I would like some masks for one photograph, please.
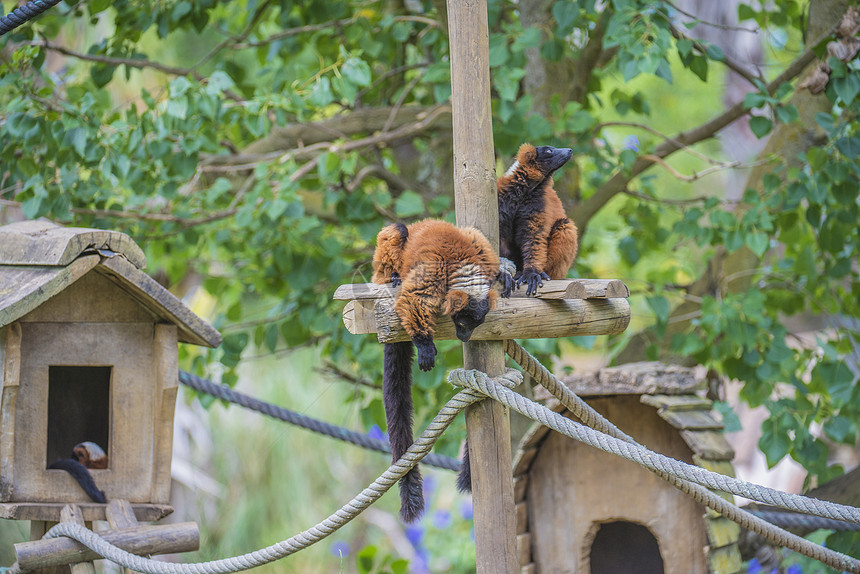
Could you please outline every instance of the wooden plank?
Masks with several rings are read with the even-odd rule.
[[[40,219],[14,223],[0,227],[0,265],[31,265],[66,266],[85,251],[100,250],[108,250],[124,255],[138,270],[146,267],[146,259],[144,253],[128,235],[115,231],[59,226],[47,220]]]
[[[682,437],[694,452],[702,457],[713,460],[731,460],[734,456],[734,451],[720,431],[700,430],[682,430],[680,433]]]
[[[518,338],[554,338],[587,335],[616,334],[624,331],[630,322],[630,305],[625,299],[592,300],[560,300],[510,299],[499,301],[496,309],[487,314],[485,322],[474,330],[472,340],[476,341]],[[390,300],[375,300],[375,325],[365,325],[357,329],[355,334],[371,332],[375,328],[379,342],[386,343],[409,340],[402,327]],[[433,337],[438,340],[455,339],[456,335],[451,318],[438,315],[436,332]]]
[[[14,491],[16,411],[20,379],[21,359],[21,345],[22,331],[20,323],[15,322],[5,328],[0,329],[0,341],[3,345],[3,363],[0,367],[3,374],[2,394],[0,394],[0,501],[6,501],[12,498]]]
[[[644,404],[662,409],[675,410],[698,410],[705,409],[709,410],[712,406],[712,402],[704,398],[699,397],[695,395],[643,395],[640,400]]]
[[[30,312],[74,283],[97,265],[100,260],[100,255],[87,255],[79,258],[64,268],[53,267],[7,266],[0,266],[0,327],[7,325]]]
[[[520,502],[515,504],[516,514],[516,531],[518,535],[528,532],[528,506],[527,502]]]
[[[196,315],[171,293],[147,275],[121,257],[104,258],[97,270],[101,273],[113,279],[126,289],[129,294],[162,318],[177,325],[180,334],[179,341],[215,348],[221,343],[221,334],[205,321]]]
[[[75,523],[81,526],[85,526],[79,507],[73,504],[71,505],[66,505],[61,511],[61,522],[70,522]],[[95,569],[92,561],[83,561],[71,565],[71,574],[95,574]]]
[[[615,279],[562,279],[544,281],[544,285],[538,289],[536,298],[543,299],[560,299],[625,298],[629,297],[629,289],[622,281]],[[394,288],[389,284],[381,285],[373,283],[363,283],[359,284],[346,284],[338,287],[333,296],[333,300],[370,300],[384,298],[395,298],[399,295],[400,287]],[[526,295],[525,288],[512,291],[511,298],[532,298]]]
[[[707,411],[689,411],[659,410],[658,415],[676,428],[682,430],[711,430],[722,429],[722,423],[713,418]]]
[[[166,554],[194,551],[199,548],[199,529],[194,521],[174,524],[162,525],[140,525],[127,529],[96,532],[101,537],[112,544],[137,555]],[[98,559],[98,555],[72,539],[62,537],[48,540],[38,540],[14,544],[19,566],[24,570],[93,560]]]
[[[66,503],[6,502],[8,503],[0,503],[0,518],[4,519],[59,522],[61,512]],[[145,522],[156,521],[172,513],[173,507],[166,504],[131,503],[138,521]],[[98,520],[106,521],[105,504],[78,502],[77,504],[80,508],[83,520],[87,522]]]
[[[527,473],[531,465],[539,450],[535,444],[529,447],[519,451],[516,456],[516,460],[513,469],[514,476],[518,476]]]
[[[522,567],[520,571],[520,574],[536,574],[537,570],[536,571],[536,566],[534,563],[530,563],[523,566]]]
[[[516,504],[525,500],[529,478],[527,473],[522,475],[515,476],[514,481],[514,498]]]
[[[516,536],[516,540],[517,550],[517,554],[519,558],[519,567],[531,563],[531,534],[527,533],[523,533]]]
[[[118,530],[132,528],[138,525],[134,512],[130,503],[126,500],[118,499],[114,499],[109,502],[106,509],[106,518],[112,530]],[[122,570],[125,574],[136,574],[136,571],[124,567]]]
[[[155,373],[155,379],[157,386],[155,399],[156,403],[155,407],[156,419],[155,424],[154,463],[152,471],[152,493],[148,502],[157,503],[168,503],[170,499],[171,477],[171,468],[173,449],[173,435],[176,397],[178,389],[178,371],[177,326],[168,324],[155,325],[153,350]]]

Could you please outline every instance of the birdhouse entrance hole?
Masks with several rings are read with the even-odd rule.
[[[112,366],[49,366],[47,455],[46,466],[61,458],[70,458],[74,445],[86,441],[95,442],[107,452],[109,447],[110,406],[110,387]]]
[[[664,574],[664,566],[657,540],[647,527],[643,525],[622,521],[601,524],[591,545],[590,558],[590,574]]]

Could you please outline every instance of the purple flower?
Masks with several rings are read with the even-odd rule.
[[[763,570],[757,559],[753,558],[749,563],[747,571],[747,574],[760,574]]]
[[[369,437],[375,439],[380,440],[384,439],[384,434],[378,425],[374,424],[367,433]]]
[[[797,564],[793,564],[795,565],[790,565],[786,570],[786,574],[803,574],[803,571],[801,566]]]
[[[416,549],[420,547],[423,539],[424,533],[424,528],[419,524],[415,524],[413,525],[409,525],[405,527],[405,535],[409,541]]]
[[[639,141],[637,135],[628,135],[624,140],[622,148],[639,152]]]
[[[463,518],[470,521],[473,517],[473,504],[471,498],[463,500],[460,504],[460,513]]]
[[[432,519],[432,523],[435,528],[439,530],[443,530],[447,528],[451,525],[452,521],[451,513],[447,510],[443,509],[440,509],[433,513]]]
[[[332,544],[330,550],[333,555],[337,556],[342,558],[349,555],[350,550],[350,546],[348,542],[344,541],[337,541]]]

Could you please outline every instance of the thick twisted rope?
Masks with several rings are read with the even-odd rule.
[[[372,438],[364,434],[318,420],[260,400],[236,391],[225,385],[218,384],[184,371],[179,371],[179,379],[182,384],[199,391],[248,409],[261,413],[278,420],[371,450],[391,454],[391,449],[388,441]],[[423,464],[454,471],[459,471],[461,464],[459,460],[449,457],[431,453],[424,458]]]
[[[788,528],[810,532],[815,530],[822,529],[838,531],[860,531],[860,525],[850,523],[816,516],[791,512],[785,512],[773,510],[747,510],[753,515],[763,519],[772,524],[777,525],[783,528]]]
[[[860,562],[848,556],[812,543],[753,516],[704,488],[701,485],[731,493],[730,482],[742,482],[694,467],[703,473],[687,472],[689,465],[649,451],[638,445],[627,443],[574,422],[510,390],[495,384],[486,374],[476,371],[458,369],[449,373],[449,381],[457,385],[477,390],[519,412],[565,435],[610,453],[616,454],[652,470],[689,494],[697,501],[717,511],[776,544],[790,548],[838,569],[860,574]],[[860,510],[827,503],[823,506],[841,507],[847,514],[860,514]],[[790,499],[802,497],[777,493]],[[814,504],[802,504],[801,507],[818,506]],[[684,482],[691,479],[696,485]],[[717,478],[707,476],[713,473]]]
[[[254,568],[280,559],[305,548],[325,538],[346,524],[375,502],[428,453],[439,437],[459,413],[471,404],[486,397],[466,388],[450,399],[424,431],[402,457],[370,485],[343,507],[315,526],[288,539],[268,547],[244,555],[208,562],[183,564],[162,562],[140,557],[114,546],[83,526],[69,522],[58,523],[45,534],[46,539],[64,536],[76,540],[99,555],[120,565],[147,574],[225,574]],[[499,384],[514,386],[522,381],[522,374],[512,369],[496,379]],[[9,572],[18,574],[21,570],[14,566]]]
[[[7,15],[0,18],[0,36],[5,34],[24,23],[34,18],[60,2],[60,0],[30,0],[25,4],[15,9]]]

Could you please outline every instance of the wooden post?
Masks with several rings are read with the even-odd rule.
[[[486,0],[447,0],[451,67],[455,208],[458,227],[473,226],[483,232],[495,249],[499,246],[498,211],[495,180],[489,69],[488,16]],[[509,414],[506,408],[496,401],[486,400],[467,408],[466,417],[472,478],[477,569],[479,573],[513,573],[519,570],[517,557]],[[494,377],[502,374],[504,367],[504,351],[502,341],[477,341],[464,344],[464,364],[466,368],[479,369]]]

